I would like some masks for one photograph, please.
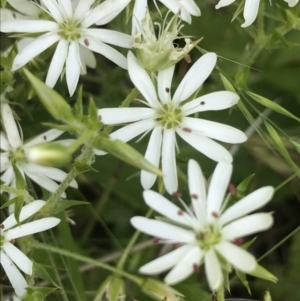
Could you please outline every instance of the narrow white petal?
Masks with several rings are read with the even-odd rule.
[[[84,61],[84,64],[90,68],[96,68],[97,63],[96,58],[93,52],[85,47],[84,48],[81,44],[80,47],[80,56],[82,64],[83,64]]]
[[[215,7],[216,9],[220,9],[219,8],[227,6],[233,3],[235,0],[220,0],[219,2]]]
[[[5,151],[9,151],[11,148],[9,144],[8,140],[6,136],[3,132],[0,132],[0,149]]]
[[[289,7],[293,7],[297,4],[299,0],[283,0],[288,3]]]
[[[0,153],[0,173],[1,173],[9,167],[10,163],[9,159],[8,158],[8,153]]]
[[[223,225],[233,220],[243,216],[258,209],[262,207],[270,201],[273,196],[274,192],[274,188],[270,186],[266,186],[258,189],[254,191],[227,209],[221,216],[219,222],[220,220],[221,225]]]
[[[60,222],[60,219],[53,217],[48,217],[30,222],[12,229],[9,229],[6,234],[7,241],[8,240],[15,239],[29,235],[35,234],[36,233],[45,231],[54,227]]]
[[[189,245],[184,245],[150,262],[146,264],[139,268],[139,272],[145,274],[150,275],[154,275],[168,270],[176,264],[192,247]]]
[[[179,128],[176,131],[180,137],[188,143],[197,150],[202,153],[206,156],[213,160],[217,162],[221,161],[232,162],[233,159],[230,153],[221,145],[214,141],[209,138],[205,137],[201,134],[201,133],[193,131],[195,132],[183,131],[185,130]]]
[[[48,10],[50,14],[56,22],[61,23],[65,22],[64,21],[64,18],[62,14],[59,6],[55,0],[41,0],[41,2]]]
[[[36,200],[22,207],[22,209],[19,216],[19,222],[21,222],[30,217],[40,210],[46,203],[45,201],[40,200]],[[18,223],[17,222],[13,213],[10,216],[6,218],[2,224],[3,229],[4,231],[16,225]]]
[[[24,144],[24,148],[29,148],[38,144],[50,142],[54,140],[64,133],[63,132],[63,131],[55,129],[51,129],[41,134],[30,140]]]
[[[132,81],[137,88],[145,98],[151,107],[155,108],[159,107],[159,103],[158,103],[156,91],[152,81],[148,74],[142,67],[139,63],[138,61],[131,51],[129,51],[127,56],[128,62],[128,69],[129,75]]]
[[[155,166],[158,167],[159,165],[161,153],[162,139],[162,129],[160,126],[156,126],[153,130],[151,134],[147,148],[145,155],[145,158]],[[157,175],[154,174],[144,170],[141,170],[141,183],[144,189],[150,189],[156,181]]]
[[[117,46],[127,48],[132,48],[134,40],[132,36],[112,30],[106,29],[100,29],[90,28],[92,29],[87,29],[85,32],[86,35],[94,37],[95,39],[99,39],[101,42],[106,43]]]
[[[15,176],[12,165],[11,164],[1,176],[0,178],[6,185],[10,185],[15,177]],[[1,170],[2,172],[2,169]]]
[[[13,32],[22,33],[31,33],[48,32],[55,31],[59,28],[58,24],[52,21],[40,20],[19,20],[14,20],[1,22],[1,32],[9,33]]]
[[[18,296],[23,296],[26,292],[27,284],[25,279],[21,273],[14,264],[8,256],[2,251],[0,251],[0,260],[3,268],[15,291]]]
[[[193,227],[192,218],[185,212],[174,204],[168,200],[163,196],[156,192],[154,191],[148,190],[143,192],[143,196],[146,204],[151,208],[169,219],[177,223],[182,224],[189,227]]]
[[[94,52],[99,53],[119,66],[124,69],[127,69],[127,61],[125,57],[119,52],[110,46],[107,45],[99,40],[94,38],[94,37],[86,35],[84,35],[79,39],[79,43],[83,46],[89,49]]]
[[[273,224],[273,218],[271,214],[267,213],[256,213],[258,214],[253,214],[239,219],[234,221],[227,225],[222,229],[222,237],[227,240],[234,240],[234,239],[250,235],[259,232],[269,229]]]
[[[216,218],[212,214],[216,213],[220,216],[220,211],[223,200],[228,187],[232,172],[232,164],[225,162],[220,161],[217,165],[214,171],[209,187],[207,198],[207,216],[209,220],[213,220]]]
[[[158,72],[158,76],[157,80],[158,84],[158,94],[161,101],[166,104],[170,102],[171,98],[171,85],[175,67],[175,65],[173,65],[173,66]]]
[[[242,143],[246,141],[247,137],[242,131],[231,126],[220,123],[202,119],[187,117],[185,117],[181,127],[189,128],[193,130],[198,131],[202,134],[212,139],[213,139],[228,143]]]
[[[86,15],[89,11],[91,6],[95,1],[96,0],[77,0],[79,1],[77,6],[74,7],[76,7],[74,17],[74,19],[78,20],[80,19],[84,19]],[[73,1],[74,3],[74,0]]]
[[[201,14],[199,7],[198,7],[194,1],[195,0],[185,0],[182,4],[188,12],[192,15],[196,16],[200,16]]]
[[[32,59],[38,55],[51,46],[59,40],[60,40],[60,36],[56,33],[48,33],[46,34],[41,36],[37,38],[20,52],[15,58],[13,63],[12,70],[13,71],[14,71],[22,67],[26,64]]]
[[[243,27],[247,27],[251,25],[255,20],[257,16],[259,7],[260,0],[246,0],[243,14],[245,21],[241,26]]]
[[[205,257],[205,266],[206,276],[211,290],[215,291],[221,286],[223,279],[223,277],[221,267],[218,259],[213,249],[210,249],[206,252]]]
[[[70,19],[71,19],[73,15],[73,12],[71,0],[57,0],[59,5],[61,9],[63,9],[64,14],[65,12],[65,17],[66,17]]]
[[[203,252],[198,246],[194,246],[189,250],[187,251],[185,255],[181,257],[178,262],[175,266],[168,274],[164,279],[167,284],[171,284],[172,285],[180,282],[184,280],[194,272],[195,266],[195,265],[198,266],[203,256]]]
[[[68,53],[66,61],[66,79],[70,96],[72,96],[74,93],[76,89],[80,74],[80,70],[81,66],[80,60],[79,45],[77,41],[72,41],[71,43],[70,41]]]
[[[160,221],[137,216],[138,217],[132,217],[130,221],[133,227],[140,231],[152,236],[177,242],[184,243],[190,243],[194,241],[195,237],[194,232],[186,230],[176,226]]]
[[[110,134],[110,138],[113,140],[119,139],[124,142],[127,142],[143,133],[148,131],[152,129],[156,126],[156,121],[152,119],[148,119],[144,120],[138,121],[132,124],[130,124],[119,129]]]
[[[131,0],[105,0],[107,1],[103,2],[92,10],[85,18],[82,23],[82,27],[88,28],[89,27],[93,24],[102,25],[106,24],[116,17],[127,5],[130,1]]]
[[[131,107],[127,108],[111,108],[99,109],[98,112],[99,116],[101,116],[101,122],[103,122],[103,124],[110,125],[115,125],[129,122],[133,122],[144,119],[153,118],[155,117],[155,112],[153,109],[149,108],[140,108],[136,107],[134,108]]]
[[[134,38],[136,34],[143,31],[142,25],[142,21],[145,17],[147,10],[148,6],[147,4],[147,0],[138,0],[140,1],[135,1],[132,18],[132,35]]]
[[[214,53],[206,53],[199,59],[197,61],[189,70],[185,76],[182,80],[175,93],[173,97],[173,103],[177,104],[185,100],[193,94],[204,82],[208,78],[215,66],[217,61],[217,55]]]
[[[197,98],[183,105],[182,109],[185,115],[188,115],[193,114],[198,112],[209,111],[214,111],[223,110],[231,107],[237,103],[239,99],[239,96],[235,93],[228,91],[220,91],[216,92],[213,92]]]
[[[63,69],[64,64],[66,60],[68,48],[68,44],[69,42],[63,39],[61,39],[58,44],[50,65],[47,76],[46,80],[46,84],[51,87],[54,87]]]
[[[162,169],[164,177],[163,178],[164,183],[165,187],[169,194],[172,194],[177,191],[178,187],[177,169],[176,164],[175,150],[176,140],[175,133],[174,129],[164,129],[162,143]]]
[[[250,254],[250,253],[243,249],[227,241],[223,241],[218,244],[215,247],[219,254],[232,264],[234,267],[244,272],[250,272],[254,270],[257,264],[256,260],[253,255]]]
[[[7,135],[7,138],[11,147],[15,149],[21,146],[22,142],[20,136],[19,131],[11,109],[8,103],[3,102],[2,104],[1,102],[1,112],[2,122],[6,131]]]
[[[199,165],[195,160],[191,159],[190,159],[188,163],[188,179],[189,191],[191,198],[194,211],[196,215],[196,216],[201,224],[205,223],[206,219],[206,195],[205,180],[201,169]]]
[[[11,259],[16,265],[20,270],[29,275],[32,275],[32,266],[33,264],[31,260],[22,252],[12,244],[9,242],[8,242],[3,245],[3,247],[4,251],[9,255]]]
[[[186,10],[184,5],[182,5],[180,1],[176,0],[158,0],[162,3],[171,11],[175,14],[178,14],[179,12],[179,17],[186,22],[190,24],[191,22],[191,17],[187,10]]]
[[[41,12],[41,10],[34,4],[30,1],[11,0],[7,0],[8,3],[15,9],[23,14],[27,16],[38,17]]]

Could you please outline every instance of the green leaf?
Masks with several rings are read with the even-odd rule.
[[[57,214],[67,209],[68,208],[75,206],[84,205],[90,205],[90,203],[88,202],[73,200],[65,200],[65,199],[63,200],[55,203],[55,206],[53,210],[52,214]]]
[[[43,301],[47,295],[48,295],[56,290],[56,288],[38,287],[28,287],[26,296],[22,298],[22,301]]]
[[[276,276],[275,276],[263,267],[261,265],[257,264],[256,269],[254,271],[250,272],[247,273],[250,275],[259,278],[267,280],[271,282],[272,282],[276,283],[278,280]]]
[[[247,290],[250,295],[251,295],[251,290],[248,282],[246,278],[246,275],[240,271],[236,269],[235,270],[236,274],[240,280]]]
[[[28,70],[24,69],[24,73],[31,84],[34,90],[45,107],[48,111],[56,120],[63,121],[67,122],[74,121],[74,118],[72,114],[71,109],[69,105],[60,94],[55,91],[49,87],[43,82],[32,74]]]
[[[285,109],[275,102],[268,99],[264,97],[254,93],[247,91],[246,90],[246,94],[247,94],[254,100],[264,106],[271,109],[276,112],[291,118],[296,120],[300,122],[300,118],[297,117]]]

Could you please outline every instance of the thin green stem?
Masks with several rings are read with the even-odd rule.
[[[117,264],[117,269],[122,270],[126,261],[127,258],[131,252],[132,249],[138,238],[140,234],[140,231],[135,231],[135,232],[131,238],[125,249],[122,254],[122,255],[119,260]],[[153,211],[151,210],[149,210],[146,215],[146,217],[150,217]]]
[[[222,284],[218,290],[217,293],[217,300],[220,301],[225,301],[224,289],[223,284]]]

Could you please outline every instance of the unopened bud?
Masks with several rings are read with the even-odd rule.
[[[126,295],[125,294],[125,287],[124,280],[121,278],[115,276],[109,275],[111,276],[107,277],[101,285],[94,299],[94,301],[100,301],[104,299],[110,301],[117,301],[125,299]]]
[[[50,142],[48,143],[43,143],[32,147],[27,151],[26,158],[31,162],[42,165],[51,166],[62,166],[66,164],[70,161],[72,157],[70,152],[69,152],[67,147],[63,145],[58,142]]]

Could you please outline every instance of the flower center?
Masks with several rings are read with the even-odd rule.
[[[201,249],[206,250],[207,250],[211,247],[219,243],[221,239],[221,234],[219,230],[215,226],[211,225],[209,225],[206,229],[202,231],[197,234],[197,241]]]
[[[20,148],[18,148],[14,151],[13,152],[11,151],[9,155],[9,158],[12,163],[22,162],[26,162],[27,160],[26,155],[25,157],[25,153],[23,149],[19,147]]]
[[[179,126],[182,120],[182,113],[181,109],[177,107],[173,107],[173,106],[168,104],[164,104],[162,109],[158,112],[157,121],[161,123],[166,129],[175,128]]]
[[[78,40],[81,36],[80,31],[80,24],[78,21],[71,19],[73,20],[69,20],[60,25],[59,35],[63,37],[65,40],[72,41]]]

